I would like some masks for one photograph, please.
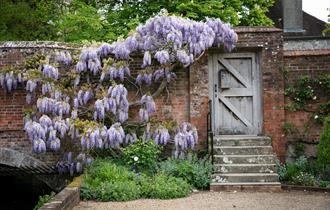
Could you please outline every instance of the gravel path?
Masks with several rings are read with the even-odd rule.
[[[250,209],[257,210],[266,210],[270,209],[281,210],[291,210],[295,209],[304,210],[330,210],[330,194],[328,193],[290,191],[292,192],[273,193],[251,192],[204,192],[194,193],[190,196],[186,198],[167,200],[143,199],[126,202],[80,202],[79,205],[74,208],[74,210],[86,209],[91,210],[146,210],[219,210],[223,209],[246,210]]]

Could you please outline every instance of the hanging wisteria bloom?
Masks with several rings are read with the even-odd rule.
[[[166,145],[170,139],[170,135],[168,131],[165,127],[161,126],[160,127],[156,129],[153,135],[154,142],[159,145]]]
[[[154,101],[151,95],[143,95],[140,101],[141,105],[146,107],[146,109],[149,114],[155,112],[156,110],[156,106]]]
[[[42,71],[44,76],[48,78],[53,78],[51,79],[57,80],[59,77],[59,73],[58,69],[50,65],[44,64],[46,65],[43,65]]]
[[[0,69],[0,85],[8,92],[12,91],[20,84],[26,84],[27,102],[36,102],[30,119],[25,120],[24,128],[32,144],[32,151],[42,154],[47,149],[58,153],[61,148],[61,143],[74,143],[79,141],[84,151],[96,148],[116,148],[130,144],[141,138],[146,141],[153,139],[157,144],[164,145],[172,139],[168,130],[163,126],[155,127],[149,123],[150,115],[156,111],[154,97],[159,89],[154,93],[142,85],[151,86],[153,82],[163,82],[159,87],[163,87],[176,78],[174,71],[181,70],[190,65],[210,47],[222,45],[228,51],[233,49],[237,41],[237,35],[228,25],[223,23],[218,19],[209,18],[204,22],[199,22],[175,16],[159,15],[148,20],[145,24],[141,25],[125,39],[121,39],[111,44],[104,43],[98,47],[93,46],[83,49],[77,61],[68,50],[59,51],[53,56],[42,56],[39,63],[28,66],[22,71],[4,71]],[[183,155],[186,151],[195,147],[198,140],[197,129],[188,123],[183,123],[174,138],[177,157]],[[129,83],[138,88],[142,96],[141,101],[132,105],[141,104],[139,115],[143,123],[132,130],[131,125],[137,122],[127,122],[130,105],[128,99],[128,91],[124,85]],[[59,173],[81,173],[85,164],[91,163],[92,159],[80,153],[75,159],[74,153],[69,152],[65,160],[58,164]],[[133,61],[139,53],[143,57],[141,70],[134,73],[135,81],[131,81],[131,67],[138,71],[140,65]],[[146,124],[143,136],[136,136],[144,130],[140,129]]]
[[[16,74],[12,71],[1,74],[0,72],[0,86],[6,90],[7,92],[11,92],[12,90],[17,88],[18,84],[22,83],[23,81],[22,74],[20,73]]]
[[[137,137],[136,133],[130,133],[126,134],[126,136],[124,140],[124,144],[127,145],[131,144],[137,141]]]
[[[125,76],[130,76],[130,71],[128,66],[121,66],[117,69],[116,67],[112,66],[110,66],[108,71],[109,79],[112,80],[119,78],[123,83]]]
[[[45,142],[41,139],[37,139],[35,140],[34,140],[32,144],[33,144],[33,151],[36,153],[42,153],[46,152],[46,146]]]
[[[111,45],[107,43],[105,43],[101,45],[97,50],[97,52],[101,58],[104,58],[108,56],[112,53],[113,53],[113,51],[114,47]]]
[[[94,96],[93,92],[90,89],[85,91],[83,90],[79,90],[77,95],[75,99],[74,100],[78,100],[79,104],[75,104],[77,103],[74,101],[74,107],[77,108],[78,108],[79,105],[86,105]]]
[[[175,149],[176,147],[175,153],[175,157],[183,156],[185,151],[189,149],[194,149],[198,142],[198,136],[197,129],[189,123],[185,122],[183,123],[182,123],[179,129],[179,132],[175,135],[174,139],[175,143]]]
[[[165,64],[169,62],[170,60],[170,56],[167,50],[160,50],[162,51],[158,51],[155,53],[155,57],[160,64]]]
[[[175,73],[174,72],[170,72],[167,68],[162,68],[157,70],[153,73],[154,81],[156,82],[160,82],[160,80],[165,78],[167,82],[171,82],[173,80],[177,78]]]
[[[136,78],[136,83],[141,86],[143,82],[147,83],[145,84],[149,86],[152,84],[152,75],[153,77],[152,73],[140,73]]]
[[[55,61],[59,63],[63,63],[63,64],[67,65],[71,64],[72,60],[72,58],[70,52],[66,51],[59,51],[61,52],[57,52],[55,55]]]
[[[37,81],[33,80],[28,80],[26,84],[26,90],[30,92],[30,93],[34,92],[37,86]]]
[[[151,65],[151,55],[149,51],[146,51],[144,54],[142,68],[143,66],[143,68]]]
[[[107,137],[108,143],[111,148],[118,148],[120,144],[122,144],[123,143],[125,138],[125,134],[123,129],[120,123],[114,123],[107,131]]]

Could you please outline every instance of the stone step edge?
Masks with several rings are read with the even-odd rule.
[[[272,157],[277,158],[276,156],[272,154],[260,155],[237,155],[233,154],[235,155],[230,154],[226,155],[219,155],[215,154],[214,157],[230,157],[228,158],[237,157],[247,158],[260,157]]]
[[[225,186],[229,185],[227,186],[235,186],[240,185],[245,186],[249,185],[247,186],[256,185],[281,185],[281,183],[279,182],[229,182],[221,183],[211,182],[210,186],[211,185],[216,185]]]
[[[258,164],[253,163],[251,164],[247,163],[241,164],[237,163],[239,164],[229,164],[223,163],[219,164],[215,163],[214,165],[216,166],[220,166],[233,167],[237,167],[239,166],[244,167],[259,166],[276,166],[276,164],[271,164],[273,163],[267,164],[268,163],[264,164],[266,163]]]
[[[262,136],[246,135],[215,135],[213,138],[217,140],[258,140],[256,139],[265,140],[270,140],[271,138],[267,136]]]
[[[272,148],[272,146],[214,146],[214,148],[226,149],[228,148],[241,149],[245,149],[260,148]]]

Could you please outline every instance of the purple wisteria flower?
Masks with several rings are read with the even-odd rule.
[[[169,62],[170,60],[170,56],[168,51],[166,50],[160,50],[162,51],[158,51],[155,53],[155,57],[160,64],[165,64]]]
[[[107,43],[105,43],[101,45],[97,50],[97,52],[101,58],[104,58],[108,56],[112,53],[113,53],[113,51],[114,47],[111,45]]]
[[[124,41],[118,41],[114,43],[114,54],[116,58],[121,59],[128,59],[131,52],[128,46],[127,47],[128,43],[127,45]],[[126,40],[129,41],[129,39]]]
[[[156,129],[153,135],[154,142],[159,145],[166,145],[167,143],[170,139],[170,135],[168,131],[165,127],[161,126],[160,127]]]
[[[33,152],[38,153],[45,153],[46,151],[46,145],[44,141],[45,140],[39,139],[35,139],[37,140],[34,140],[32,144],[33,144]]]
[[[142,68],[147,67],[145,66],[150,66],[151,64],[151,55],[149,51],[146,51],[144,54]]]
[[[134,133],[130,133],[126,134],[126,136],[124,140],[124,144],[127,145],[131,144],[137,141],[137,135]]]
[[[55,61],[59,63],[62,63],[66,65],[70,65],[72,61],[72,58],[70,52],[66,51],[59,51],[61,52],[57,52],[55,55]]]
[[[176,157],[183,156],[185,151],[188,149],[194,149],[194,148],[197,144],[198,140],[198,136],[197,129],[190,124],[190,123],[189,123],[186,122],[182,123],[179,129],[179,131],[174,138],[176,151],[175,149],[175,155]]]
[[[141,104],[145,106],[147,111],[149,114],[155,112],[156,110],[156,106],[154,101],[151,95],[143,95],[140,101]]]
[[[94,119],[95,121],[100,120],[104,120],[105,114],[105,109],[104,100],[101,100],[99,99],[95,101],[94,108],[95,109],[94,114]]]
[[[120,123],[114,123],[107,131],[107,137],[108,143],[111,148],[118,148],[119,146],[119,145],[123,143],[125,138],[125,134],[123,129]]]
[[[168,68],[163,68],[156,70],[153,74],[153,76],[155,82],[160,82],[161,79],[165,78],[167,82],[169,82],[177,78],[175,73],[168,70]]]
[[[51,78],[55,80],[58,80],[59,76],[59,72],[58,69],[50,65],[44,64],[42,69],[43,75],[44,76],[48,78]]]
[[[186,51],[184,50],[178,50],[176,54],[176,56],[179,62],[183,64],[184,65],[189,65],[193,63],[194,62],[194,58],[193,54],[188,55]]]
[[[30,93],[34,92],[37,86],[37,81],[33,80],[28,80],[26,86],[26,90],[30,92]]]
[[[59,133],[61,138],[64,138],[67,133],[69,129],[69,126],[65,120],[59,118],[55,118],[53,121],[54,129]]]
[[[87,63],[84,61],[79,61],[76,65],[76,71],[79,73],[83,72],[87,70]]]
[[[130,70],[128,66],[120,66],[117,70],[114,65],[110,67],[109,67],[108,71],[109,79],[112,80],[119,78],[123,83],[125,76],[130,76]]]
[[[152,76],[154,76],[150,73],[143,73],[141,74],[140,72],[136,78],[136,83],[141,86],[144,81],[148,87],[149,86],[152,84]]]
[[[44,95],[48,93],[51,93],[53,89],[53,87],[48,81],[46,84],[45,82],[42,86],[42,94]]]
[[[148,122],[149,120],[149,115],[147,110],[143,108],[140,108],[139,113],[140,120],[143,122]]]
[[[61,143],[59,138],[54,139],[56,140],[51,140],[50,143],[50,148],[51,150],[56,152],[60,150]]]
[[[13,90],[17,88],[18,84],[22,83],[23,81],[22,74],[20,73],[19,72],[16,76],[13,71],[11,71],[6,73],[0,74],[0,86],[6,90],[7,92],[11,92]]]

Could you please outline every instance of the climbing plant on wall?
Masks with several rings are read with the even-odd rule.
[[[111,44],[91,45],[84,48],[79,55],[72,54],[68,51],[61,51],[48,55],[37,55],[28,60],[24,68],[20,69],[12,67],[3,68],[0,72],[0,84],[9,95],[19,86],[24,85],[26,90],[26,101],[33,109],[26,114],[24,129],[32,143],[32,150],[37,153],[44,153],[48,150],[58,152],[65,145],[69,144],[86,153],[93,148],[118,148],[134,142],[138,139],[146,141],[151,140],[160,145],[165,145],[172,139],[175,143],[175,157],[183,156],[186,150],[194,148],[198,140],[197,130],[194,126],[186,122],[177,127],[169,126],[172,124],[155,121],[151,117],[156,111],[155,99],[176,78],[174,70],[182,70],[200,58],[207,49],[214,46],[223,46],[225,50],[231,51],[234,47],[238,37],[229,25],[222,22],[218,19],[210,18],[200,22],[163,13],[150,19],[143,25],[139,25],[133,33],[125,39],[119,39]],[[84,153],[78,154],[75,159],[70,152],[67,157],[68,165],[59,165],[60,172],[71,171],[81,171],[83,162],[91,162]],[[143,56],[142,68],[134,78],[131,74],[130,64],[134,59],[133,54],[139,54]],[[129,95],[128,86],[137,90],[136,94]],[[139,107],[139,111],[133,112],[129,110],[133,107]],[[152,84],[157,84],[156,90]]]

